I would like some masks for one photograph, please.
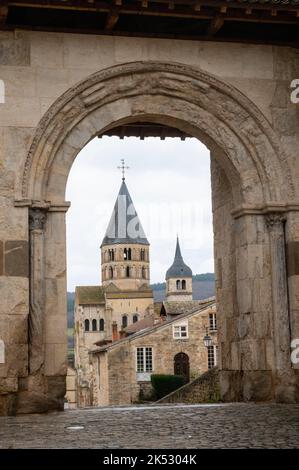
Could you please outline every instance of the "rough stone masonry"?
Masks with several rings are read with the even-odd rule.
[[[0,104],[0,336],[3,351],[0,363],[0,415],[62,409],[65,390],[66,360],[66,295],[65,216],[69,203],[65,201],[66,180],[75,157],[88,141],[107,128],[128,122],[152,121],[177,128],[199,139],[207,145],[211,153],[213,213],[217,302],[219,326],[221,392],[223,400],[274,400],[278,402],[299,402],[299,366],[291,361],[291,340],[299,336],[299,107],[290,100],[291,82],[299,76],[299,56],[298,49],[282,46],[101,36],[16,30],[0,32],[0,78],[5,85],[5,102]]]

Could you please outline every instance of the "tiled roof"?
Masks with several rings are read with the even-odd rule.
[[[77,286],[75,291],[76,299],[77,304],[86,305],[102,304],[105,303],[104,289],[102,287],[98,286]]]
[[[139,331],[144,330],[153,326],[154,326],[155,322],[155,318],[154,315],[147,315],[142,319],[130,325],[126,328],[125,327],[125,332],[130,335]],[[158,322],[159,324],[159,320],[158,318]]]
[[[140,330],[123,338],[101,347],[98,349],[90,351],[92,354],[106,351],[119,346],[123,344],[128,341],[131,341],[138,337],[144,336],[152,333],[161,328],[167,327],[168,326],[183,318],[202,312],[204,312],[207,308],[211,308],[215,306],[215,298],[211,298],[209,299],[205,299],[205,301],[197,301],[202,303],[196,306],[193,310],[179,316],[174,317],[170,320],[161,322]]]
[[[136,291],[130,291],[110,292],[106,294],[106,299],[124,299],[143,298],[153,298],[153,291],[151,290],[138,291],[140,290]]]

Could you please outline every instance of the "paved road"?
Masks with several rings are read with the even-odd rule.
[[[0,418],[0,448],[141,448],[145,446],[149,448],[256,448],[299,448],[299,405],[255,404],[224,404],[220,405],[172,405],[92,408],[83,410],[68,410],[64,412],[44,415],[31,415]]]

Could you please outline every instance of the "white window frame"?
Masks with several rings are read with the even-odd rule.
[[[188,323],[189,322],[185,322],[181,323],[178,323],[174,324],[172,329],[173,333],[173,339],[187,339],[189,338]],[[182,332],[185,331],[186,335],[182,335]]]
[[[151,346],[139,346],[141,347],[136,347],[136,370],[137,374],[150,374],[152,373],[154,369],[153,354],[153,347]],[[138,370],[139,363],[138,362],[138,351],[142,349],[142,370]],[[151,350],[151,368],[147,370],[147,350]]]
[[[208,370],[212,369],[213,367],[217,366],[218,362],[218,346],[216,345],[210,345],[212,346],[208,346],[208,352],[207,350],[208,356]],[[211,364],[211,359],[213,359],[213,364]],[[213,352],[211,357],[211,353],[213,350]]]
[[[216,332],[217,330],[217,320],[216,313],[212,312],[213,313],[209,313],[209,330],[212,332]]]

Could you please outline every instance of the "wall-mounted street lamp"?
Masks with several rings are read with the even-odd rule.
[[[208,348],[210,346],[212,346],[212,339],[210,335],[208,333],[208,328],[206,328],[206,334],[203,339],[204,343],[204,345]]]

